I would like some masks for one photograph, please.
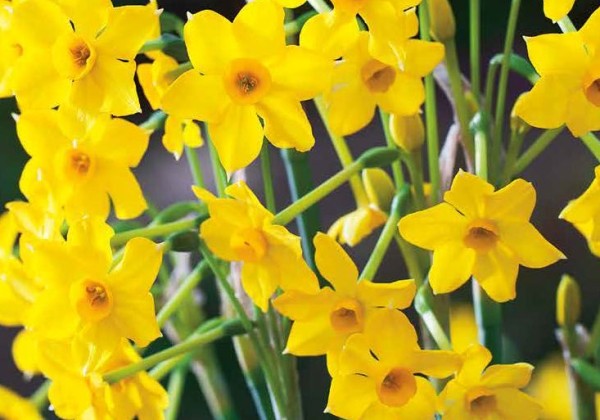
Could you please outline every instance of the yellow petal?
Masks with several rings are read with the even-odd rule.
[[[451,189],[444,194],[444,200],[453,206],[464,215],[470,218],[480,217],[484,217],[484,197],[494,192],[494,187],[490,184],[475,175],[459,170],[452,183]]]
[[[89,386],[83,377],[78,377],[67,375],[52,381],[48,394],[49,400],[56,414],[63,418],[77,418],[92,405],[92,395]]]
[[[149,291],[156,278],[159,268],[162,262],[162,252],[157,244],[145,238],[138,237],[127,242],[122,260],[109,275],[109,281],[112,288],[129,293],[142,290],[146,292]]]
[[[259,153],[262,146],[264,131],[257,114],[254,106],[249,106],[239,105],[231,103],[226,110],[220,123],[208,123],[208,130],[216,148],[221,162],[226,171],[230,173],[234,171],[245,167],[255,160]]]
[[[183,120],[177,117],[171,115],[167,117],[165,122],[164,133],[162,140],[164,148],[174,155],[177,160],[182,156],[184,145],[182,132],[183,124]]]
[[[433,350],[420,350],[415,352],[411,358],[411,367],[415,373],[416,372],[429,376],[437,378],[444,378],[453,374],[458,371],[462,364],[462,360],[459,354],[451,351]]]
[[[300,255],[297,254],[287,247],[279,246],[269,251],[269,257],[279,269],[280,273],[279,287],[284,291],[291,290],[297,290],[309,293],[317,293],[319,289],[318,285],[318,281],[315,275]]]
[[[462,240],[465,234],[467,226],[467,222],[466,218],[456,211],[453,207],[446,203],[442,203],[428,209],[407,215],[400,220],[398,226],[400,233],[404,239],[411,243],[423,248],[432,250],[442,246],[448,242]]]
[[[276,309],[285,316],[295,321],[303,321],[320,316],[328,316],[337,299],[334,291],[328,287],[325,287],[316,293],[307,293],[296,290],[288,290],[283,293],[274,300],[273,304]]]
[[[300,103],[296,100],[292,98],[278,95],[270,95],[266,97],[257,105],[256,110],[258,114],[264,121],[264,135],[275,146],[281,148],[294,148],[299,151],[307,151],[311,149],[314,144],[315,140],[312,133],[312,128]]]
[[[529,58],[538,73],[542,76],[557,74],[570,74],[576,77],[582,77],[586,70],[588,59],[583,40],[579,33],[573,32],[574,33],[556,34],[548,34],[532,37],[525,37]],[[569,57],[569,60],[565,60],[560,57]]]
[[[367,319],[364,331],[369,346],[380,362],[389,365],[405,366],[409,357],[418,349],[417,334],[413,326],[404,313],[392,308],[381,308],[371,312]]]
[[[435,250],[433,254],[433,261],[429,276],[430,284],[435,294],[452,292],[464,284],[469,278],[474,271],[474,265],[476,261],[476,252],[472,249],[465,246],[462,241],[449,242]]]
[[[231,60],[240,54],[238,45],[233,33],[232,24],[226,18],[213,11],[205,10],[195,14],[189,19],[184,28],[184,37],[190,59],[196,70],[206,74],[222,74],[225,70]]]
[[[104,176],[107,183],[106,187],[114,208],[116,217],[120,219],[131,219],[140,216],[148,207],[140,185],[130,169],[122,165],[107,162],[102,167],[102,171],[98,170],[98,175]]]
[[[434,417],[436,410],[437,399],[435,389],[431,383],[426,378],[415,376],[417,389],[415,395],[403,405],[399,407],[391,407],[377,401],[369,407],[362,418],[369,419],[430,419]]]
[[[39,295],[36,300],[31,312],[31,327],[45,337],[57,340],[64,340],[72,338],[77,330],[80,320],[78,315],[74,308],[70,305],[68,295],[68,289],[64,288],[48,289]]]
[[[319,271],[328,282],[332,284],[336,292],[345,295],[354,296],[357,287],[358,273],[356,266],[352,260],[345,252],[341,246],[330,237],[322,233],[317,233],[313,241],[316,249],[315,256],[316,265]]]
[[[583,91],[578,91],[572,95],[568,103],[568,107],[566,119],[566,124],[574,137],[579,137],[590,131],[596,131],[600,129],[600,108],[590,102],[583,93]]]
[[[600,31],[600,9],[596,9],[591,15],[581,29],[580,27],[579,34],[581,35],[584,42],[589,45],[595,46],[595,48],[598,48],[599,44],[597,35]],[[575,0],[561,0],[564,1],[569,1],[573,2]]]
[[[36,334],[29,330],[22,329],[15,338],[12,344],[12,352],[13,358],[18,369],[28,375],[33,375],[40,372],[38,364],[38,347],[40,344]]]
[[[65,202],[65,212],[67,221],[77,220],[87,215],[95,216],[106,219],[110,212],[110,202],[105,180],[94,177],[84,184],[72,190],[68,193],[68,197]]]
[[[494,365],[487,368],[481,378],[481,385],[492,388],[499,387],[505,387],[522,388],[528,385],[534,368],[532,365],[525,363],[514,363],[516,364],[504,365]]]
[[[461,383],[463,386],[470,387],[479,385],[482,373],[492,359],[491,351],[479,344],[471,345],[462,355],[463,359],[463,364],[456,377],[456,381]]]
[[[543,237],[531,223],[502,223],[500,226],[500,239],[516,256],[519,264],[523,265],[530,268],[542,268],[554,263],[559,260],[566,257]]]
[[[485,197],[486,217],[492,220],[527,222],[531,216],[536,202],[536,192],[532,184],[521,179],[518,179],[513,181],[508,185],[493,193]]]
[[[148,63],[138,64],[137,73],[138,79],[143,91],[146,98],[150,104],[151,107],[154,111],[160,107],[161,99],[161,94],[155,86],[154,83],[152,71],[152,64]]]
[[[366,305],[372,307],[384,307],[402,309],[409,307],[416,293],[416,288],[414,280],[401,280],[390,283],[375,283],[365,280],[363,280],[358,283],[357,295],[358,299]]]
[[[23,2],[15,8],[11,28],[19,37],[19,41],[24,47],[45,48],[50,48],[51,46],[59,36],[72,30],[68,18],[62,11],[58,5],[53,2],[42,0],[36,0],[29,2]]]
[[[359,30],[356,19],[338,12],[334,9],[333,11],[326,13],[320,13],[310,18],[304,25],[300,33],[299,41],[300,45],[313,51],[321,52],[325,56],[333,60],[341,57],[344,53],[357,39],[359,35]]]
[[[569,202],[565,208],[561,213],[559,217],[572,223],[579,222],[585,222],[594,217],[600,207],[600,185],[597,180],[600,177],[596,176],[584,193],[576,199]],[[596,167],[596,173],[600,175],[600,167]]]
[[[272,89],[284,91],[298,100],[307,100],[313,98],[327,89],[331,86],[331,80],[333,69],[333,62],[327,59],[321,55],[301,47],[291,45],[286,47],[283,56],[281,57],[269,67],[273,84]]]
[[[413,115],[419,112],[420,107],[423,103],[425,98],[424,86],[420,78],[408,75],[407,73],[397,72],[394,82],[385,93],[376,95],[376,100],[383,110],[394,114],[406,116],[407,115]]]
[[[285,46],[284,17],[284,9],[271,0],[256,0],[248,3],[242,8],[233,21],[233,33],[240,46],[240,49],[247,55],[258,58],[271,56],[277,54],[282,53]]]
[[[232,250],[230,243],[231,238],[239,228],[223,221],[210,218],[202,223],[200,229],[200,235],[211,251],[217,255],[218,257],[227,261],[235,261],[239,259],[239,256]]]
[[[436,42],[431,42],[414,39],[409,39],[404,45],[405,54],[404,71],[409,74],[418,77],[423,77],[431,73],[436,66],[443,60],[445,51],[443,44]]]
[[[196,148],[201,147],[204,143],[199,125],[191,120],[187,120],[182,124],[184,124],[183,133],[183,140],[185,145],[191,148]]]
[[[375,204],[380,210],[389,211],[394,195],[395,188],[392,180],[386,171],[380,168],[370,168],[362,170],[362,180],[370,203]]]
[[[159,328],[156,320],[154,300],[151,294],[147,291],[143,292],[140,290],[137,294],[121,295],[121,299],[115,301],[110,317],[120,335],[132,340],[137,346],[144,347],[162,335]]]
[[[499,414],[503,418],[509,417],[515,413],[519,413],[519,419],[528,420],[533,420],[538,419],[542,411],[542,407],[536,400],[524,393],[515,389],[503,388],[495,391],[495,395]]]
[[[338,359],[338,368],[335,375],[344,375],[361,374],[367,376],[374,376],[378,369],[378,360],[373,357],[371,353],[370,343],[366,334],[352,334],[346,341]]]
[[[223,119],[222,115],[230,101],[219,76],[201,76],[196,70],[191,70],[178,77],[165,93],[162,99],[162,107],[166,113],[175,115],[184,119],[193,119],[211,122]]]
[[[309,319],[295,322],[292,326],[286,347],[286,352],[300,356],[315,356],[325,354],[329,349],[332,341],[335,337],[335,333],[331,326],[329,318],[329,313],[320,314]]]
[[[328,107],[328,118],[329,124],[333,132],[338,135],[348,135],[356,132],[367,126],[369,122],[373,119],[375,113],[376,101],[373,95],[370,94],[361,81],[355,79],[349,83],[335,88],[327,95]],[[343,62],[340,66],[344,66]]]
[[[551,75],[543,77],[537,81],[532,90],[520,97],[515,106],[514,113],[529,124],[538,128],[557,128],[564,124],[567,120],[569,99],[573,91],[574,82],[567,80],[560,76]],[[553,104],[552,108],[542,104]]]
[[[270,299],[276,290],[279,284],[279,274],[276,268],[262,262],[256,263],[244,262],[241,275],[242,285],[244,289],[253,302],[257,306],[265,313],[268,308]]]
[[[150,7],[142,6],[124,6],[110,9],[108,23],[97,39],[97,46],[101,53],[106,53],[113,57],[126,60],[133,60],[142,46],[150,37],[154,29],[158,24],[158,16]]]
[[[372,379],[364,376],[351,374],[349,375],[342,375],[334,377],[332,381],[326,410],[325,411],[335,416],[348,419],[360,419],[371,403],[377,399],[376,387]]]
[[[544,15],[548,18],[555,22],[559,21],[568,14],[571,10],[576,0],[544,0],[543,5]]]
[[[473,269],[473,276],[489,296],[494,300],[498,302],[504,302],[516,298],[516,283],[519,264],[512,252],[505,247],[502,243],[497,243],[496,247],[488,252],[478,254]]]
[[[44,110],[42,111],[32,111],[23,113],[17,121],[17,132],[22,145],[26,152],[31,156],[37,156],[43,159],[50,159],[55,154],[57,150],[69,145],[70,141],[63,133],[58,123],[57,111],[51,110]]]
[[[132,167],[136,167],[144,156],[149,142],[149,135],[147,131],[134,124],[122,119],[115,118],[108,121],[104,129],[99,132],[92,131],[91,140],[94,145],[102,155],[121,165]]]
[[[108,21],[109,15],[113,7],[110,0],[91,0],[83,4],[77,0],[60,0],[59,3],[61,7],[69,17],[75,29],[79,34],[83,35],[89,39],[94,39],[102,29],[104,29]]]
[[[94,217],[88,217],[71,224],[67,237],[67,243],[69,248],[75,251],[79,258],[86,258],[86,270],[90,276],[104,277],[108,272],[112,263],[112,250],[109,242],[114,235],[114,230],[100,218]]]

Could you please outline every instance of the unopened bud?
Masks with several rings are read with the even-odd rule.
[[[395,189],[393,182],[389,175],[382,169],[377,168],[370,168],[362,171],[362,179],[369,202],[376,205],[382,211],[389,212],[394,195]]]
[[[556,315],[558,325],[562,327],[573,327],[577,322],[581,313],[581,294],[580,289],[576,281],[571,277],[567,275],[563,275],[557,291],[557,302]]]
[[[522,94],[517,100],[511,112],[510,119],[510,125],[511,131],[513,131],[517,134],[522,136],[526,134],[532,127],[520,117],[516,114],[515,110],[517,107],[517,105],[523,96]]]
[[[390,132],[393,140],[400,148],[408,152],[419,149],[424,144],[425,132],[423,122],[420,114],[416,114],[409,116],[400,116],[392,114],[390,115],[389,124]]]
[[[428,0],[430,20],[430,34],[436,41],[445,42],[454,38],[456,29],[454,14],[448,0]]]
[[[362,164],[363,168],[370,168],[387,166],[396,161],[400,158],[400,153],[396,148],[390,147],[375,147],[364,152],[364,153],[356,160]]]

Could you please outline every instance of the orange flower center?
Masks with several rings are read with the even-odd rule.
[[[588,101],[595,105],[595,106],[600,107],[600,79],[595,79],[585,90],[585,94]]]
[[[94,161],[89,154],[79,149],[71,149],[66,152],[64,167],[64,171],[67,179],[76,182],[80,182],[88,178],[92,174],[94,167]]]
[[[385,93],[395,81],[396,75],[396,70],[390,66],[383,63],[377,60],[372,59],[363,66],[361,70],[361,76],[363,81],[371,93]]]
[[[22,56],[23,54],[23,48],[21,44],[16,43],[11,45],[11,50],[12,54],[11,59],[13,60],[18,58]]]
[[[230,239],[230,246],[239,258],[241,260],[247,262],[256,262],[261,260],[267,252],[268,244],[264,234],[260,230],[253,228],[238,230]]]
[[[89,280],[85,280],[75,284],[71,287],[70,294],[70,299],[80,316],[87,321],[96,322],[101,320],[110,314],[113,303],[112,294],[105,284],[99,281]]]
[[[64,77],[73,80],[79,80],[89,73],[95,64],[96,57],[96,53],[92,46],[82,37],[73,33],[69,33],[59,38],[54,45],[52,50],[54,64],[59,73]]]
[[[470,412],[475,416],[481,418],[485,418],[495,412],[497,408],[497,404],[496,397],[489,391],[485,389],[476,389],[467,394],[467,400],[469,407]]]
[[[398,407],[405,404],[415,395],[417,386],[415,378],[411,372],[402,368],[393,368],[388,372],[379,385],[377,391],[380,401],[384,404],[389,406]]]
[[[467,233],[463,240],[466,246],[475,250],[478,252],[487,252],[495,246],[498,239],[498,231],[496,226],[493,222],[485,220],[478,220],[470,224]]]
[[[225,88],[232,100],[238,104],[247,105],[256,103],[266,95],[270,89],[271,85],[271,76],[268,70],[259,61],[252,59],[246,59],[242,58],[231,61],[229,67],[225,73],[224,78]]]
[[[363,331],[364,320],[362,304],[355,299],[347,298],[337,303],[330,314],[330,321],[333,328],[340,333],[349,334]]]

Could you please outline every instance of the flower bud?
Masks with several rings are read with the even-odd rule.
[[[511,130],[520,135],[525,135],[532,127],[520,117],[516,114],[515,110],[517,107],[517,105],[523,96],[522,94],[517,100],[511,112],[510,119],[510,126]]]
[[[573,327],[577,322],[581,313],[581,294],[580,289],[576,281],[571,277],[567,275],[563,275],[557,291],[557,300],[556,315],[558,325],[562,327]]]
[[[454,14],[448,0],[428,0],[430,20],[430,34],[436,41],[445,42],[455,37],[456,28]]]
[[[400,116],[392,114],[389,120],[389,126],[391,135],[395,143],[402,149],[407,152],[419,149],[424,142],[425,134],[423,122],[420,114],[415,114],[411,116]]]
[[[370,203],[375,204],[380,209],[386,212],[389,212],[392,200],[394,196],[395,190],[393,182],[389,175],[383,170],[379,168],[370,168],[362,171],[362,180]]]

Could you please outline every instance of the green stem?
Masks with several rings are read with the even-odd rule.
[[[509,183],[512,178],[512,171],[522,147],[523,141],[524,141],[525,133],[512,129],[511,132],[511,138],[510,136],[509,146],[505,160],[505,164],[504,171],[502,175],[502,180],[500,185],[505,185]]]
[[[418,289],[422,285],[425,277],[417,254],[417,250],[410,244],[400,236],[400,235],[397,231],[394,237],[407,267],[410,278],[414,279]]]
[[[451,350],[451,343],[446,332],[446,315],[448,312],[447,303],[447,298],[434,296],[431,287],[425,281],[419,289],[415,299],[415,308],[432,337],[440,350]],[[440,314],[442,310],[445,310],[446,314]]]
[[[577,32],[577,30],[573,23],[568,16],[565,16],[565,17],[558,21],[557,23],[563,33],[572,32]]]
[[[473,157],[473,140],[469,128],[470,116],[463,88],[456,46],[454,38],[445,42],[446,52],[445,60],[449,78],[450,87],[455,104],[458,120],[460,127],[463,144],[468,154]]]
[[[333,133],[328,122],[324,101],[322,97],[313,99],[315,104],[324,125],[329,136],[343,168],[350,166],[354,161],[354,159],[347,144],[346,139]],[[355,199],[357,206],[368,205],[369,202],[363,185],[358,175],[356,175],[351,177],[349,183]],[[394,143],[392,147],[396,147]]]
[[[263,181],[265,197],[266,208],[272,213],[276,212],[276,207],[275,196],[269,152],[268,142],[265,138],[260,154],[261,170]]]
[[[480,0],[470,0],[470,9],[469,13],[470,29],[470,53],[471,75],[471,84],[473,93],[477,102],[479,102],[480,90],[481,86],[480,79],[480,23],[481,16],[480,9]]]
[[[521,0],[511,0],[511,5],[506,33],[504,48],[503,53],[503,57],[498,88],[498,99],[496,103],[496,108],[494,124],[494,134],[492,140],[492,146],[491,151],[494,156],[498,156],[502,142],[505,107],[507,92],[510,58],[512,51],[516,29],[520,7]]]
[[[422,163],[421,149],[413,151],[409,154],[407,154],[404,160],[408,169],[413,188],[415,206],[416,210],[421,210],[425,208],[426,202],[424,191],[424,187]]]
[[[599,309],[596,316],[594,323],[591,330],[589,342],[586,351],[586,356],[590,357],[594,357],[596,360],[596,365],[600,367],[600,309]]]
[[[580,137],[583,142],[590,151],[599,162],[600,160],[600,139],[590,132],[585,134]]]
[[[194,289],[207,274],[209,270],[208,263],[203,259],[196,267],[184,280],[176,291],[165,304],[158,313],[157,318],[158,325],[162,327],[165,323],[177,310],[191,294]]]
[[[439,156],[439,137],[437,117],[437,101],[435,93],[435,84],[432,74],[425,76],[425,111],[427,142],[427,150],[429,174],[429,180],[431,184],[431,195],[430,199],[433,204],[437,203],[441,200]],[[430,41],[430,22],[428,8],[425,0],[424,0],[419,8],[420,32],[422,40]]]
[[[111,240],[111,246],[116,247],[123,245],[131,239],[138,237],[152,238],[169,236],[170,234],[197,228],[198,224],[198,220],[194,219],[185,219],[179,221],[162,224],[161,225],[149,226],[142,228],[125,231],[114,235]]]
[[[44,411],[48,404],[48,392],[51,384],[51,380],[45,380],[38,388],[29,398],[29,402],[37,408],[40,412]]]
[[[307,1],[313,9],[319,13],[326,13],[330,11],[331,11],[331,7],[323,0],[307,0]]]
[[[219,160],[218,154],[210,136],[210,131],[208,126],[205,122],[204,126],[205,128],[204,133],[207,140],[213,171],[215,182],[216,189],[219,197],[225,197],[225,190],[228,184],[228,178],[226,173]]]
[[[181,400],[189,367],[188,363],[182,362],[170,376],[167,390],[169,397],[169,405],[165,412],[165,420],[177,420],[181,404]]]
[[[193,181],[195,185],[203,189],[205,186],[203,175],[199,158],[197,153],[195,149],[185,146],[184,148],[189,167],[191,172]]]
[[[389,122],[390,117],[388,113],[379,108],[379,113],[387,146],[392,148],[397,147],[392,137],[390,129]],[[404,178],[400,162],[394,162],[391,166],[395,185],[397,192],[401,189],[404,183]]]
[[[511,178],[519,174],[527,168],[535,158],[539,156],[556,137],[563,131],[564,127],[544,131],[522,155],[516,161],[510,171],[511,175]]]
[[[145,121],[139,124],[140,128],[153,132],[163,128],[167,115],[163,111],[159,110],[152,113],[150,117]]]
[[[184,43],[183,39],[172,34],[163,34],[156,39],[150,40],[144,43],[138,52],[138,54],[148,53],[147,52],[159,50],[163,50],[169,47],[173,47],[175,46],[179,47],[183,47]]]
[[[177,68],[173,69],[175,70],[170,71],[165,74],[164,79],[168,82],[172,82],[174,81],[180,76],[188,71],[193,69],[193,66],[191,62],[181,63]]]
[[[475,141],[475,166],[477,175],[481,178],[486,181],[488,180],[488,159],[487,140],[487,136],[484,130],[477,130],[474,135]]]
[[[388,218],[367,263],[364,268],[360,276],[360,280],[372,281],[387,251],[392,240],[398,229],[397,225],[400,218],[406,211],[406,206],[410,190],[408,186],[404,185],[398,194],[394,198]]]
[[[241,319],[234,319],[225,321],[214,328],[201,334],[192,337],[180,343],[169,348],[146,357],[139,361],[110,372],[104,375],[104,380],[109,383],[114,383],[148,369],[166,360],[174,358],[188,353],[195,350],[199,347],[215,341],[227,336],[242,334],[248,332],[248,330]]]
[[[502,324],[502,318],[501,305],[490,298],[481,288],[474,278],[472,283],[473,291],[473,299],[477,324],[478,328],[479,342],[491,351],[492,355],[492,364],[498,364],[503,362]]]

